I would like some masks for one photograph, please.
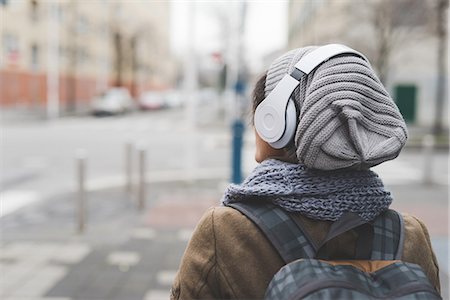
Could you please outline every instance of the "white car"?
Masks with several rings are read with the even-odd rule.
[[[166,99],[166,95],[162,92],[150,91],[148,92],[144,92],[140,97],[138,102],[140,110],[157,110],[162,109],[167,107]]]
[[[166,92],[166,105],[171,108],[177,108],[182,106],[183,102],[182,103],[182,98],[180,93],[174,90],[171,90]]]
[[[125,88],[112,88],[107,91],[93,100],[92,107],[92,113],[95,115],[111,115],[122,114],[127,112],[133,109],[133,100],[131,96],[129,91]]]

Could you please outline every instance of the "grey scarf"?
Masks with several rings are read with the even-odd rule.
[[[383,183],[375,172],[368,170],[346,170],[324,171],[309,169],[303,165],[284,162],[273,159],[268,159],[259,164],[241,185],[230,185],[225,192],[222,200],[223,204],[254,199],[270,201],[288,211],[301,213],[313,219],[336,221],[344,212],[355,212],[368,222],[388,208],[392,200],[391,193],[385,190]]]

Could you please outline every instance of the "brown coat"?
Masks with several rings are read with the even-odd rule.
[[[260,230],[245,216],[236,210],[228,207],[216,207],[208,210],[204,215],[197,226],[184,254],[178,273],[172,288],[171,299],[262,299],[272,277],[283,265],[283,261],[276,251]],[[411,215],[404,214],[405,238],[403,256],[404,261],[420,265],[438,291],[440,290],[438,268],[435,256],[432,249],[428,232],[423,223]],[[313,240],[317,243],[323,239],[330,226],[331,222],[313,220],[299,215],[299,219],[304,225]],[[349,232],[332,241],[329,248],[338,249],[344,249],[343,254],[353,254],[355,246],[356,237]]]

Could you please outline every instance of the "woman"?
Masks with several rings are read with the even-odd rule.
[[[274,61],[266,73],[256,84],[253,95],[253,112],[257,111],[263,100],[267,99],[288,73],[295,77],[297,73],[299,83],[290,97],[296,108],[295,131],[291,139],[281,149],[260,136],[261,130],[256,130],[256,161],[260,163],[242,185],[231,185],[226,191],[222,201],[226,204],[249,200],[269,201],[294,215],[307,231],[314,242],[318,244],[324,239],[333,221],[338,220],[345,212],[353,212],[366,221],[372,220],[387,209],[392,201],[391,194],[385,190],[381,180],[368,168],[396,157],[407,140],[406,126],[397,108],[365,58],[354,53],[344,53],[325,60],[309,73],[297,72],[295,66],[319,47],[306,47],[290,51]],[[222,206],[209,209],[201,219],[187,247],[172,289],[171,299],[261,299],[273,276],[284,264],[282,258],[258,227],[239,211],[227,206]],[[415,217],[403,213],[404,227],[403,261],[420,265],[435,288],[440,289],[437,263],[425,225]],[[356,237],[348,232],[329,242],[335,257],[351,257],[355,255]],[[272,126],[272,115],[270,115],[268,128]]]

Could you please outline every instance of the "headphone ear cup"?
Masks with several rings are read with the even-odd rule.
[[[296,107],[293,100],[289,99],[286,110],[285,119],[286,117],[286,124],[284,132],[281,138],[277,141],[270,143],[271,146],[276,149],[280,149],[286,146],[293,140],[295,133],[297,125],[297,112]]]

